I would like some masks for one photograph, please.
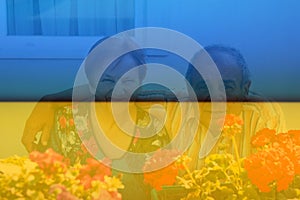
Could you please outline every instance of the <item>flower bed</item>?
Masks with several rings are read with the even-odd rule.
[[[217,154],[212,154],[206,157],[202,166],[199,170],[189,171],[187,165],[189,158],[185,156],[174,158],[175,162],[168,167],[178,170],[171,176],[167,177],[172,180],[161,182],[155,179],[160,176],[164,179],[165,174],[159,174],[163,171],[152,172],[152,179],[157,181],[149,181],[149,175],[145,174],[145,182],[149,184],[154,188],[151,194],[152,200],[165,200],[179,199],[183,200],[204,199],[212,200],[217,199],[259,199],[263,200],[272,199],[300,199],[300,131],[292,130],[285,133],[276,133],[276,131],[268,129],[263,129],[256,134],[252,139],[251,144],[256,151],[247,157],[243,158],[239,157],[235,140],[234,135],[241,133],[241,128],[242,122],[236,116],[226,116],[222,134],[223,139],[231,140],[235,150],[233,155],[225,151]],[[173,167],[179,165],[183,167]],[[160,160],[156,158],[157,163]]]
[[[291,130],[285,133],[277,133],[273,130],[263,129],[256,133],[250,142],[254,150],[252,154],[244,158],[239,157],[234,135],[241,134],[243,122],[237,117],[229,114],[225,119],[220,140],[232,141],[234,151],[227,151],[221,144],[219,153],[213,153],[206,157],[199,169],[191,171],[188,167],[191,160],[188,156],[175,150],[158,150],[147,161],[144,166],[144,183],[152,188],[147,194],[151,196],[151,200],[183,200],[206,199],[210,200],[217,199],[259,199],[263,200],[272,199],[300,199],[300,130]],[[123,198],[119,192],[124,187],[120,178],[112,175],[109,160],[98,161],[92,158],[87,158],[84,164],[77,162],[71,165],[68,159],[50,149],[44,153],[36,152],[30,153],[29,157],[12,157],[0,160],[0,199],[62,199],[73,200],[78,199],[103,200],[119,200]],[[151,171],[153,169],[160,168],[159,170]]]
[[[123,186],[119,178],[111,176],[111,169],[103,163],[109,161],[102,161],[102,163],[91,158],[87,159],[86,165],[79,164],[70,165],[68,160],[51,149],[49,149],[44,153],[36,152],[32,152],[28,158],[22,157],[12,157],[0,160],[0,193],[1,199],[47,199],[70,200],[87,199],[96,200],[100,199],[115,200],[120,200],[121,196],[118,190],[124,187]]]

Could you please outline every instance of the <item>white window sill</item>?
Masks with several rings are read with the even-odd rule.
[[[64,37],[52,36],[0,36],[0,59],[84,59],[88,52],[91,46],[102,37],[72,37],[68,36]]]

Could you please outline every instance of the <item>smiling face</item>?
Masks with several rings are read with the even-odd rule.
[[[250,82],[243,82],[243,73],[242,69],[236,61],[233,56],[224,52],[215,51],[210,53],[211,57],[215,63],[220,73],[224,84],[227,100],[228,101],[243,101],[247,97],[250,85]],[[210,95],[205,81],[200,75],[196,74],[197,72],[192,70],[187,76],[187,78],[190,82],[197,96],[199,101],[210,101]],[[214,77],[208,77],[211,78],[214,82]]]
[[[139,70],[143,70],[142,68],[138,70],[134,70],[129,73],[124,74],[135,67],[141,65],[134,57],[128,54],[115,61],[109,68],[108,67],[101,78],[97,87],[97,91],[96,93],[99,100],[111,100],[113,89],[116,98],[120,100],[125,100],[126,95],[133,93],[134,89],[138,87],[142,82]],[[117,88],[115,88],[116,84],[119,80],[119,84]]]
[[[216,65],[222,78],[224,85],[226,94],[227,102],[227,113],[239,115],[242,110],[242,102],[247,98],[250,85],[250,81],[246,83],[243,79],[243,72],[242,68],[235,57],[229,53],[225,52],[226,51],[210,50],[209,54]],[[187,74],[187,78],[192,86],[196,94],[199,101],[200,117],[201,124],[206,126],[207,128],[210,123],[212,115],[212,109],[210,99],[210,94],[207,87],[204,79],[194,70],[189,70]],[[214,77],[208,77],[214,81]]]
[[[250,84],[251,83],[244,83],[243,80],[243,72],[241,67],[233,56],[226,53],[222,52],[215,51],[210,54],[212,58],[217,66],[219,70],[223,80],[227,98],[228,101],[241,101],[243,100],[247,97]]]
[[[116,100],[126,100],[126,96],[130,95],[136,87],[140,85],[146,74],[146,69],[143,50],[139,49],[138,45],[129,37],[112,37],[99,40],[91,49],[85,61],[84,69],[92,92],[96,91],[96,100],[103,101],[111,101],[113,90]],[[139,66],[139,68],[134,69],[134,68]]]

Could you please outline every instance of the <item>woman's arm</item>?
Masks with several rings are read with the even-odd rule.
[[[28,152],[35,150],[35,146],[34,142],[37,134],[41,131],[41,136],[40,141],[42,145],[46,146],[50,137],[50,132],[54,124],[54,119],[55,111],[60,107],[68,106],[72,104],[72,98],[73,88],[57,93],[44,96],[36,105],[26,122],[25,127],[23,132],[22,141],[23,144],[26,148]],[[80,91],[81,96],[76,100],[83,100],[90,93],[88,86],[81,86],[75,91]]]

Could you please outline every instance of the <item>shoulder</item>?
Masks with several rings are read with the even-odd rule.
[[[72,101],[73,97],[73,93],[76,92],[76,99],[80,101],[85,100],[91,96],[91,94],[90,89],[88,85],[82,85],[74,88],[70,88],[56,93],[46,95],[43,97],[42,97],[40,101]]]
[[[269,128],[278,130],[279,131],[284,131],[285,129],[285,119],[284,114],[281,107],[278,102],[272,100],[272,99],[261,96],[263,95],[255,94],[251,94],[247,100],[248,101],[244,103],[243,108],[244,111],[249,113],[251,111],[256,113],[259,117],[261,122],[267,127],[264,128]]]

